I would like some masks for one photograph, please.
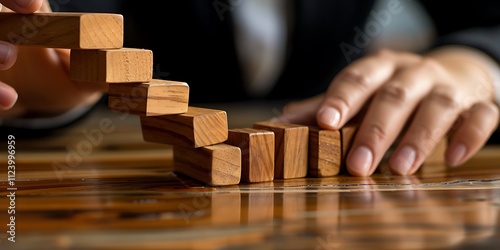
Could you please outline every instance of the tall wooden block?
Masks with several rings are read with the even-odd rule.
[[[187,112],[189,99],[189,88],[188,83],[155,79],[150,82],[144,83],[113,83],[108,85],[108,106],[110,110],[117,112],[143,116],[152,116],[178,114]]]
[[[270,121],[262,121],[254,124],[252,128],[259,129],[265,129],[274,132],[275,136],[275,164],[274,179],[285,179],[305,177],[307,175],[308,161],[308,146],[309,130],[307,126]]]
[[[339,130],[328,130],[322,129],[316,126],[309,126],[309,155],[308,176],[315,177],[323,177],[334,176],[339,173],[341,162],[341,138]]]
[[[274,179],[274,133],[270,131],[250,128],[240,128],[236,129],[230,129],[228,132],[228,140],[224,143],[239,147],[242,152],[242,171],[241,182],[251,183],[258,182],[270,181]]]
[[[347,155],[350,149],[357,131],[359,125],[355,123],[351,123],[353,124],[347,124],[343,126],[343,127],[339,129],[340,139],[340,168],[338,174],[347,174],[346,161]]]
[[[345,165],[345,160],[347,156],[347,154],[350,149],[355,136],[358,128],[358,124],[347,124],[340,129],[341,143],[341,165],[343,169]]]
[[[439,165],[446,166],[445,153],[448,146],[448,138],[446,137],[437,143],[435,147],[424,161],[422,165],[433,165],[431,166]]]
[[[442,173],[447,171],[448,167],[446,163],[445,154],[448,144],[448,136],[437,143],[434,148],[426,158],[423,162],[418,170],[419,174],[427,174]]]
[[[52,48],[81,49],[117,49],[123,47],[123,37],[124,33],[123,16],[119,14],[101,13],[88,13],[66,12],[20,14],[9,12],[1,12],[0,17],[0,39],[18,45],[38,46]]]
[[[81,81],[113,83],[138,82],[151,82],[153,75],[153,54],[151,50],[130,48],[120,48],[122,49],[94,50],[71,50],[70,57],[70,71],[72,80]]]
[[[175,115],[149,116],[140,116],[143,138],[145,141],[150,142],[197,148],[224,142],[228,139],[228,128],[227,113],[221,110],[189,106],[186,113]]]
[[[221,143],[219,144],[197,148],[175,146],[173,147],[174,171],[185,175],[211,186],[235,185],[239,183],[241,178],[241,151],[239,147]]]

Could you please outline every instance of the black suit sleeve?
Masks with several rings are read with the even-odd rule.
[[[472,47],[480,50],[486,53],[496,61],[500,63],[500,1],[488,0],[462,1],[448,1],[420,0],[421,4],[427,12],[434,23],[437,34],[437,40],[432,44],[432,48],[445,45],[462,45]]]

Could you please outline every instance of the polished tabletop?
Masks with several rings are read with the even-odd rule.
[[[305,178],[221,187],[212,187],[172,172],[172,151],[170,146],[143,142],[138,117],[116,114],[103,109],[98,110],[80,123],[51,136],[31,139],[16,139],[15,177],[9,183],[7,166],[0,173],[0,221],[0,249],[479,249],[500,249],[500,146],[487,146],[462,167],[450,169],[445,166],[427,166],[412,176],[404,177],[392,175],[383,164],[373,176],[363,178],[346,175],[324,178]],[[236,109],[234,105],[227,111],[231,127],[242,127],[277,114],[279,107],[261,107],[253,104],[249,110]],[[8,231],[12,221],[8,212],[15,196],[15,226],[15,239]],[[3,140],[5,150],[0,155],[3,162],[7,162],[7,142]]]

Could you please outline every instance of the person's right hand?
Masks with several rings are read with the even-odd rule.
[[[39,47],[31,47],[13,44],[8,41],[0,41],[0,119],[6,119],[20,117],[48,117],[60,114],[82,105],[91,105],[99,100],[106,88],[105,84],[75,82],[71,80],[69,70],[70,49],[55,49]],[[25,14],[37,12],[52,12],[48,0],[0,0],[3,7],[1,12],[15,12]]]

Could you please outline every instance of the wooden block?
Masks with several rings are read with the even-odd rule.
[[[275,135],[275,164],[274,179],[285,179],[306,177],[307,174],[308,154],[308,144],[309,130],[307,126],[270,121],[264,121],[260,122],[254,123],[253,128],[258,129],[263,129],[273,131]]]
[[[424,161],[422,165],[441,165],[446,166],[445,153],[448,146],[448,138],[445,138],[438,142],[434,148],[430,153],[426,159]]]
[[[153,116],[179,114],[187,112],[189,104],[189,87],[187,83],[181,82],[154,79],[150,82],[144,83],[113,83],[109,84],[108,95],[108,106],[111,111],[143,116]]]
[[[426,175],[433,174],[438,174],[446,172],[448,170],[448,166],[446,163],[445,154],[448,144],[448,136],[437,143],[434,148],[423,162],[418,170],[418,173]]]
[[[221,143],[219,144],[197,148],[174,146],[173,148],[174,168],[174,172],[180,173],[202,182],[208,185],[212,186],[235,185],[239,183],[241,178],[241,151],[239,147]]]
[[[347,124],[340,129],[341,143],[342,144],[341,149],[341,165],[343,169],[345,166],[345,161],[347,154],[350,149],[358,128],[358,124]]]
[[[18,45],[39,46],[51,48],[82,49],[117,49],[123,46],[124,27],[123,22],[123,16],[119,14],[101,13],[88,13],[66,12],[20,14],[9,12],[1,12],[0,17],[0,39]]]
[[[186,113],[175,115],[149,116],[141,116],[140,119],[142,129],[143,139],[148,142],[167,144],[175,146],[179,146],[192,147],[196,148],[224,142],[228,139],[228,128],[227,113],[221,110],[189,106]]]
[[[274,142],[275,137],[272,131],[249,128],[240,128],[236,129],[229,129],[228,134],[228,140],[224,143],[239,147],[242,152],[242,167],[241,182],[249,183],[271,181],[274,179]]]
[[[347,174],[348,172],[346,166],[346,160],[347,154],[351,147],[352,143],[357,131],[359,125],[357,124],[345,124],[340,130],[341,152],[340,165],[340,169],[338,174]]]
[[[323,177],[334,176],[339,173],[341,161],[341,138],[339,130],[330,130],[322,129],[316,126],[309,126],[309,153],[308,176],[315,177]]]
[[[153,75],[153,54],[151,50],[144,49],[124,48],[119,49],[97,50],[71,50],[70,57],[70,71],[72,80],[81,81],[112,83],[139,82],[151,82]]]

